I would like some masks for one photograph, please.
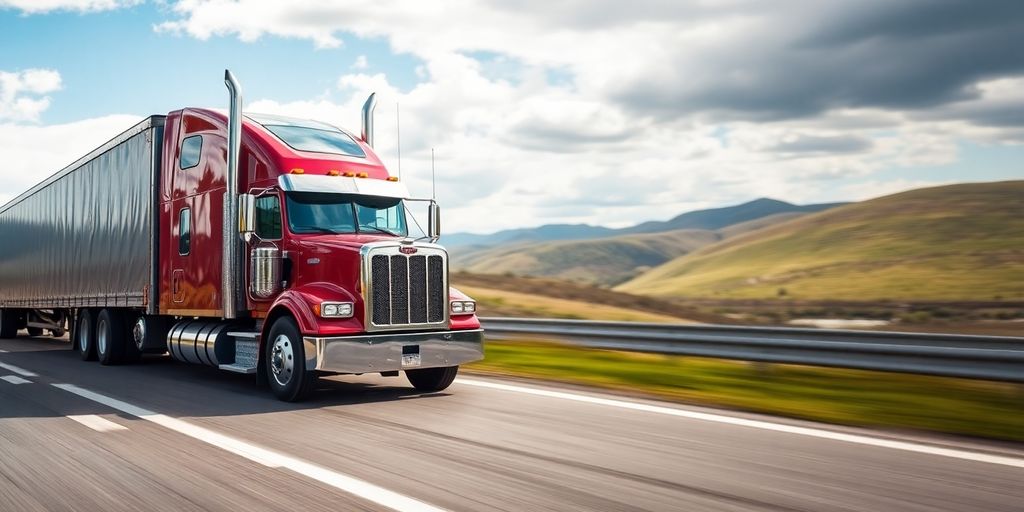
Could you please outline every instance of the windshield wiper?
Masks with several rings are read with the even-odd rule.
[[[397,237],[401,237],[401,235],[386,229],[375,226],[368,226],[360,225],[360,230],[364,229],[373,230],[382,233]]]
[[[296,226],[292,229],[297,232],[303,232],[301,231],[310,232],[320,233],[327,234],[343,234],[343,232],[336,231],[331,229],[317,226]]]

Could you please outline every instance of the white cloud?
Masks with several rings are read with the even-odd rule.
[[[24,13],[31,14],[45,13],[53,11],[66,11],[93,12],[111,10],[142,4],[142,0],[0,0],[0,8],[12,8],[20,10]]]
[[[636,0],[627,4],[606,0],[484,2],[463,0],[442,3],[386,0],[370,4],[313,0],[182,0],[170,5],[169,20],[157,24],[157,31],[185,34],[196,38],[235,37],[247,42],[267,37],[306,39],[318,48],[341,47],[349,37],[384,40],[394,52],[416,56],[418,85],[400,90],[385,74],[369,72],[367,56],[359,54],[330,91],[306,101],[283,103],[272,98],[256,99],[246,109],[320,119],[358,131],[360,106],[369,92],[378,92],[377,150],[393,172],[398,172],[395,109],[401,106],[403,179],[420,195],[430,195],[431,148],[436,150],[438,196],[447,206],[447,229],[480,231],[556,222],[584,222],[616,226],[675,215],[684,210],[768,196],[803,202],[854,198],[929,182],[900,179],[900,169],[956,164],[962,141],[1007,144],[1024,143],[1023,96],[1024,82],[1010,52],[984,52],[990,34],[1007,34],[1002,25],[990,31],[972,21],[985,16],[916,17],[914,4],[834,3],[794,0],[770,5],[748,0],[715,3]],[[37,121],[61,83],[20,73],[0,75],[0,121]],[[135,1],[0,2],[30,12],[109,9]],[[961,47],[992,59],[954,59]],[[953,23],[949,37],[933,37],[939,23]],[[61,128],[37,127],[44,139]],[[974,61],[987,63],[983,74],[971,66]],[[22,151],[17,158],[40,158]],[[927,45],[942,43],[942,53]],[[0,134],[16,125],[0,125]]]
[[[0,205],[4,203],[76,160],[141,120],[139,116],[121,115],[111,115],[68,123],[42,126],[7,123],[0,123],[0,154],[4,155],[5,164],[0,170]]]
[[[61,86],[61,77],[58,72],[46,69],[29,69],[22,71],[14,72],[0,71],[0,121],[6,120],[21,121],[37,121],[40,114],[50,106],[50,98],[41,95],[59,90]]]

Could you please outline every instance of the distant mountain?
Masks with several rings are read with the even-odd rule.
[[[804,205],[795,205],[787,202],[766,198],[762,198],[735,206],[695,211],[685,213],[666,221],[656,221],[646,222],[620,231],[624,233],[650,233],[684,229],[699,229],[716,230],[743,222],[750,221],[781,213],[801,212],[805,213],[823,211],[845,203],[835,203]]]
[[[836,299],[843,300],[1024,300],[1024,180],[993,183],[972,183],[920,189],[835,208],[787,220],[732,237],[669,261],[616,288],[620,291],[664,297]]]
[[[651,233],[691,229],[716,230],[735,224],[781,213],[802,212],[816,212],[844,204],[838,203],[807,205],[797,205],[772,199],[763,198],[734,206],[688,212],[667,221],[653,221],[626,228],[616,229],[584,224],[554,224],[537,227],[506,230],[486,235],[463,233],[445,234],[441,242],[448,248],[474,246],[478,249],[485,246],[504,245],[515,243],[579,240],[595,239],[626,234]]]

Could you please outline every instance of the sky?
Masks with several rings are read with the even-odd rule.
[[[393,174],[399,173],[415,195],[430,196],[433,149],[437,198],[444,208],[446,232],[485,232],[555,223],[584,223],[614,227],[670,218],[682,212],[767,197],[801,203],[860,200],[914,188],[958,182],[1024,179],[1024,3],[1018,0],[963,1],[923,0],[796,1],[572,0],[403,1],[253,0],[0,0],[0,203],[10,199],[145,117],[189,106],[227,108],[223,69],[230,68],[242,83],[246,111],[319,119],[359,132],[359,109],[370,92],[377,92],[376,149]]]

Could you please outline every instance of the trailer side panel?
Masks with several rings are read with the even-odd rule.
[[[121,306],[140,307],[148,304],[154,281],[156,211],[154,189],[159,183],[159,153],[162,140],[163,116],[152,116],[0,208],[0,307],[49,308],[97,306]]]

